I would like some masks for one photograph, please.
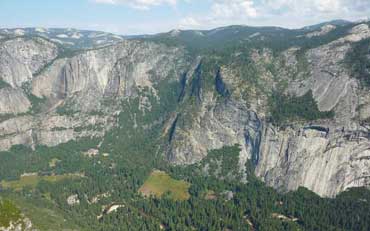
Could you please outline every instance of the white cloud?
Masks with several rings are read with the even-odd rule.
[[[271,25],[278,25],[286,27],[300,27],[321,22],[335,19],[358,20],[363,18],[370,14],[370,0],[261,0],[261,1],[257,8],[258,12],[263,16],[261,20],[265,24],[267,23]]]
[[[241,17],[256,17],[257,15],[257,11],[254,6],[254,2],[251,0],[216,0],[211,7],[211,10],[213,14],[217,17],[219,17],[232,18],[236,16]]]
[[[337,0],[319,0],[321,1],[316,0],[314,1],[318,10],[322,12],[335,12],[339,10],[342,6],[341,7],[341,2]]]
[[[137,9],[146,10],[150,8],[150,7],[162,5],[166,4],[167,5],[176,5],[177,1],[178,0],[93,0],[97,3],[112,4],[124,4]]]
[[[302,14],[309,13],[333,12],[334,12],[339,10],[342,4],[341,1],[343,0],[299,0],[301,1],[293,0],[263,0],[260,6],[264,11],[275,10],[281,10],[285,13],[293,14],[298,13]]]
[[[235,24],[238,22],[245,21],[258,17],[258,12],[253,1],[254,0],[214,0],[211,5],[209,13],[201,16],[188,16],[180,20],[179,27],[182,28],[197,28],[210,27],[222,25]]]
[[[241,24],[266,26],[300,27],[325,21],[335,19],[357,20],[365,17],[370,14],[370,0],[213,0],[211,4],[209,14],[188,15],[183,19],[179,23],[181,27],[204,28],[223,26],[233,24]]]
[[[337,14],[338,16],[342,13],[347,13],[351,10],[357,11],[365,8],[369,9],[370,5],[370,0],[262,0],[260,4],[259,3],[259,8],[267,12],[270,10],[281,10],[285,13],[290,14],[312,14],[317,15],[325,13]]]
[[[180,20],[179,27],[181,28],[185,28],[185,29],[190,27],[191,28],[197,27],[201,26],[201,22],[200,22],[196,19],[192,17],[188,16],[190,17],[186,17]]]
[[[110,4],[114,4],[117,2],[114,0],[93,0],[97,3],[101,3]]]
[[[134,22],[132,29],[121,29],[126,33],[150,33],[162,31],[168,31],[177,27],[179,29],[207,29],[222,26],[241,24],[255,26],[280,26],[290,28],[296,28],[335,19],[356,20],[363,19],[370,15],[370,0],[88,0],[101,4],[124,5],[137,9],[144,10],[148,10],[154,7],[173,6],[174,11],[171,14],[171,19],[164,11],[161,16],[156,18],[155,23],[156,27],[146,26],[155,22]],[[187,3],[187,7],[183,7],[183,3]],[[142,24],[136,27],[140,23]]]

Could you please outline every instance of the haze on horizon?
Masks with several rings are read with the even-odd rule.
[[[222,26],[233,25],[266,26],[279,26],[289,28],[296,28],[336,19],[341,19],[353,21],[366,20],[370,14],[370,0],[364,0],[205,0],[201,1],[193,0],[65,0],[61,1],[29,0],[0,0],[0,7],[1,11],[0,18],[0,28],[30,27],[58,27],[97,30],[126,35],[145,34],[164,32],[174,29],[209,29]]]

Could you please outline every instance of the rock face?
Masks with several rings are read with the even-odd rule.
[[[26,95],[22,91],[18,89],[8,88],[2,88],[4,89],[0,89],[0,114],[16,114],[25,113],[30,109],[31,105]]]
[[[148,88],[155,92],[154,84],[166,78],[174,68],[181,70],[183,55],[179,49],[167,49],[163,46],[147,43],[131,41],[126,41],[117,45],[101,49],[89,51],[66,60],[59,60],[52,66],[36,77],[32,84],[32,91],[34,95],[56,100],[65,99],[72,102],[72,107],[85,112],[95,110],[100,107],[100,99],[116,97],[130,97],[136,95],[138,88]]]
[[[67,199],[67,204],[71,206],[77,205],[81,203],[80,202],[79,198],[77,194],[73,194],[75,195],[70,195]]]
[[[121,100],[136,97],[140,89],[149,89],[155,96],[157,92],[155,85],[162,80],[175,81],[178,73],[182,71],[186,63],[184,59],[185,53],[178,48],[170,48],[152,43],[133,41],[125,41],[114,46],[83,52],[70,58],[60,57],[57,46],[40,38],[29,39],[17,38],[5,42],[0,45],[0,71],[2,78],[9,86],[0,90],[0,113],[5,119],[0,121],[0,150],[8,150],[12,145],[23,144],[31,146],[40,145],[53,146],[83,137],[102,137],[115,123]]]
[[[37,38],[31,39],[21,38],[17,38],[13,40],[6,41],[0,44],[0,71],[2,80],[8,83],[14,88],[23,86],[22,84],[31,80],[33,75],[39,71],[47,64],[57,57],[58,50],[56,45],[47,41],[43,39]]]
[[[170,155],[170,161],[177,164],[187,164],[196,163],[206,156],[208,150],[219,149],[225,146],[231,146],[237,144],[242,144],[239,163],[241,172],[244,172],[247,160],[251,158],[257,158],[252,155],[257,155],[260,138],[260,130],[261,124],[256,113],[247,109],[245,104],[235,101],[218,101],[211,93],[204,96],[199,112],[195,116],[187,114],[179,116],[173,126],[177,126],[171,135],[171,143],[172,147],[169,151]],[[179,125],[181,120],[185,120],[184,125]],[[192,116],[192,119],[187,118]]]
[[[370,151],[370,143],[367,134],[362,132],[336,131],[331,132],[327,131],[317,130],[319,128],[291,128],[281,131],[272,127],[267,127],[264,131],[260,154],[260,159],[256,169],[256,174],[264,179],[270,185],[283,191],[295,190],[300,186],[306,187],[320,195],[332,197],[350,187],[357,187],[369,185],[370,181],[369,157]]]
[[[368,102],[368,92],[359,87],[359,82],[353,77],[344,63],[346,55],[351,49],[353,43],[369,38],[369,25],[361,24],[350,29],[347,35],[329,43],[307,50],[304,55],[308,71],[305,75],[289,81],[286,92],[292,95],[301,96],[311,91],[320,111],[335,111],[335,118],[330,120],[294,123],[286,128],[279,128],[268,122],[266,107],[267,103],[263,96],[259,98],[253,93],[255,89],[250,89],[248,93],[254,100],[247,106],[247,102],[243,100],[241,86],[243,82],[237,75],[225,67],[221,74],[232,95],[221,102],[217,99],[217,93],[203,92],[199,109],[191,119],[182,119],[184,115],[177,117],[171,138],[173,144],[170,150],[170,160],[177,164],[187,164],[197,162],[205,156],[208,150],[220,148],[225,145],[232,145],[237,143],[241,145],[240,162],[241,171],[248,158],[252,160],[256,167],[255,173],[269,185],[284,192],[295,190],[300,186],[304,186],[322,196],[332,197],[350,187],[370,186],[370,140],[369,125],[360,121],[369,118]],[[297,70],[298,63],[295,52],[300,49],[291,48],[281,54],[277,61],[272,61],[272,57],[268,51],[259,52],[251,52],[252,59],[261,71],[261,76],[265,89],[274,86],[271,72],[264,68],[264,64],[277,65],[282,79],[289,75],[290,70]]]
[[[364,112],[359,111],[358,107],[362,95],[368,94],[359,89],[359,83],[350,74],[343,64],[345,56],[350,48],[350,44],[346,42],[370,37],[368,25],[360,25],[353,28],[348,36],[311,50],[307,52],[311,74],[306,80],[301,81],[299,88],[292,86],[290,90],[300,94],[304,93],[307,89],[311,89],[321,111],[335,110],[335,116],[334,121],[318,122],[313,125],[304,123],[301,127],[296,126],[283,130],[268,125],[264,128],[260,152],[260,159],[256,169],[256,174],[264,179],[266,183],[283,191],[295,190],[300,186],[304,186],[322,196],[332,197],[350,187],[370,186],[369,154],[370,152],[369,127],[363,124],[357,119],[360,113],[365,117]],[[365,112],[367,106],[363,106]]]
[[[306,37],[310,38],[318,36],[320,36],[324,35],[328,33],[336,28],[336,26],[329,24],[327,25],[326,25],[322,27],[321,27],[319,31],[309,32],[311,33],[306,34]]]
[[[176,98],[176,104],[171,106],[160,121],[152,121],[153,124],[164,124],[160,145],[166,158],[173,164],[193,164],[203,159],[209,150],[240,144],[239,169],[244,174],[247,161],[251,160],[255,167],[255,173],[268,184],[284,192],[304,186],[322,196],[332,197],[350,187],[370,186],[370,97],[368,91],[345,64],[347,55],[355,44],[370,38],[369,24],[353,24],[333,38],[329,36],[333,31],[344,30],[339,26],[327,26],[319,31],[294,32],[294,39],[315,39],[323,35],[323,41],[314,46],[299,47],[305,42],[289,45],[284,50],[275,51],[270,47],[234,51],[231,61],[219,64],[219,56],[215,66],[208,64],[213,57],[192,56],[183,46],[168,46],[163,43],[140,40],[126,40],[110,46],[76,52],[68,55],[57,44],[38,37],[28,38],[19,37],[0,41],[0,150],[7,150],[16,144],[53,146],[84,137],[100,138],[117,125],[119,113],[129,112],[131,120],[126,122],[135,129],[142,126],[136,119],[138,113],[147,114],[156,113],[154,104],[164,103],[163,93]],[[269,96],[278,88],[285,95],[302,96],[311,91],[319,111],[334,111],[334,118],[311,121],[292,121],[284,127],[273,124],[269,117]],[[255,40],[252,34],[245,41],[264,41],[268,44],[268,35],[261,31]],[[138,111],[131,112],[131,107],[122,107],[122,102],[133,103],[136,99],[138,103]],[[243,57],[249,61],[242,63]]]

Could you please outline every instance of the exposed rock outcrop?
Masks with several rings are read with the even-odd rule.
[[[3,114],[10,114],[14,115],[22,113],[25,113],[30,110],[31,104],[27,97],[23,92],[23,91],[19,89],[7,88],[2,88],[4,89],[0,89],[0,115]]]
[[[23,218],[17,221],[13,222],[10,223],[9,227],[0,227],[0,231],[37,231],[39,230],[34,228],[32,223],[30,219],[26,217],[23,217]]]
[[[74,195],[70,195],[67,199],[67,201],[66,199],[68,205],[73,206],[78,205],[80,204],[80,200],[78,196],[78,194],[72,194]]]
[[[329,24],[327,25],[326,25],[322,27],[321,27],[319,31],[309,32],[311,33],[306,34],[306,37],[310,38],[324,35],[330,32],[336,28],[336,26]]]
[[[58,49],[56,45],[43,39],[39,38],[28,39],[26,38],[15,38],[15,39],[6,41],[0,44],[0,71],[2,80],[8,83],[13,87],[21,87],[23,83],[25,83],[32,80],[33,75],[40,71],[46,65],[56,58],[58,54]]]
[[[256,174],[264,179],[266,183],[284,192],[292,190],[296,190],[299,186],[304,186],[322,196],[327,196],[332,197],[350,187],[370,186],[370,142],[367,132],[350,132],[338,131],[326,132],[310,128],[304,129],[298,129],[290,128],[283,131],[270,126],[264,130],[263,139],[261,143],[260,159],[256,169]]]
[[[368,24],[360,24],[351,29],[346,36],[333,41],[305,51],[304,57],[307,61],[305,68],[307,72],[301,76],[288,83],[286,92],[291,95],[302,96],[311,90],[320,111],[335,111],[335,119],[312,122],[299,122],[285,128],[279,128],[268,122],[268,112],[265,107],[267,103],[264,97],[256,98],[253,86],[248,93],[248,97],[254,97],[251,104],[247,105],[243,98],[243,80],[227,67],[223,68],[223,80],[226,84],[222,89],[228,87],[231,92],[231,97],[220,101],[216,99],[215,92],[203,91],[200,105],[196,113],[182,115],[176,122],[176,129],[171,139],[170,160],[178,164],[185,164],[197,162],[205,156],[209,150],[220,148],[225,145],[241,144],[240,165],[242,171],[248,159],[252,160],[256,167],[255,173],[269,185],[285,192],[296,189],[300,186],[304,186],[322,196],[332,197],[350,187],[370,186],[370,134],[369,127],[360,123],[359,117],[364,120],[369,118],[369,101],[366,93],[360,89],[358,80],[353,77],[344,63],[346,55],[350,50],[353,43],[370,37]],[[267,51],[257,52],[252,50],[251,58],[259,68],[265,91],[274,88],[274,83],[271,84],[272,74],[263,66],[272,64],[277,66],[282,80],[292,71],[296,73],[299,69],[296,53],[300,49],[295,47],[284,51],[277,61],[273,61],[273,57]],[[191,118],[183,119],[184,115]]]
[[[34,146],[38,144],[53,146],[82,137],[102,137],[116,122],[115,116],[119,113],[120,100],[137,96],[140,89],[149,89],[158,100],[156,85],[162,81],[177,81],[177,77],[183,72],[187,64],[184,51],[178,48],[169,48],[165,46],[152,43],[133,41],[125,41],[116,45],[99,49],[86,51],[69,58],[59,58],[57,46],[52,43],[40,38],[27,39],[23,38],[17,38],[6,41],[0,45],[0,72],[3,80],[11,86],[0,90],[0,114],[13,115],[30,112],[31,106],[39,102],[30,102],[28,95],[32,94],[36,100],[41,101],[39,111],[18,117],[10,116],[10,120],[0,121],[0,150],[8,150],[12,145],[23,144]],[[142,104],[147,108],[152,107],[147,100]]]
[[[161,105],[163,94],[171,94],[177,104],[166,111],[166,116],[152,123],[164,125],[162,146],[168,160],[175,164],[193,164],[203,159],[209,150],[240,144],[239,168],[245,174],[246,162],[250,159],[256,167],[255,173],[268,184],[284,192],[304,186],[323,196],[332,197],[349,187],[370,186],[370,137],[369,133],[370,101],[368,92],[354,76],[344,63],[354,43],[370,38],[369,24],[355,24],[338,38],[300,48],[298,43],[282,51],[267,47],[238,51],[230,55],[230,60],[219,66],[219,56],[212,66],[201,57],[191,57],[184,47],[167,46],[160,42],[126,40],[112,46],[78,52],[69,56],[60,54],[60,50],[56,44],[41,38],[15,38],[0,42],[0,76],[5,85],[0,90],[0,150],[6,150],[17,144],[53,146],[83,137],[101,137],[117,124],[117,115],[131,109],[122,107],[122,102],[138,101],[138,111],[131,114],[132,121],[126,121],[135,129],[143,125],[137,122],[137,113],[156,113],[154,102]],[[280,90],[282,94],[300,97],[311,91],[319,111],[334,111],[334,119],[311,121],[290,121],[285,127],[278,127],[270,122],[269,97],[274,90]],[[325,36],[339,28],[327,26],[308,36],[314,39],[319,36]],[[303,33],[294,39],[308,39]],[[268,35],[264,33],[263,38],[268,42]]]

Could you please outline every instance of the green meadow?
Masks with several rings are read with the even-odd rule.
[[[0,184],[3,189],[11,189],[17,191],[19,191],[26,187],[28,187],[35,188],[39,182],[43,180],[49,182],[56,182],[61,181],[67,179],[72,179],[79,178],[82,176],[78,174],[66,174],[62,175],[58,175],[44,176],[33,175],[21,176],[19,180],[7,181],[2,180]]]
[[[172,178],[166,172],[156,170],[151,173],[149,177],[141,187],[139,190],[140,193],[145,196],[149,196],[162,197],[164,194],[169,193],[169,196],[174,200],[182,201],[190,198],[189,190],[190,184],[182,180],[176,180]]]

